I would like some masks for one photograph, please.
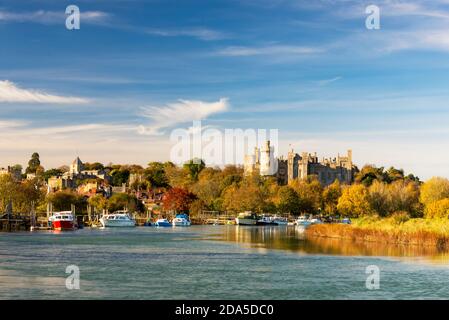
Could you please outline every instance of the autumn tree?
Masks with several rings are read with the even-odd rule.
[[[174,211],[175,213],[184,212],[188,211],[191,204],[198,197],[186,189],[176,187],[171,189],[170,189],[164,194],[163,201],[163,206],[164,210],[170,211]]]
[[[373,214],[373,211],[370,206],[368,189],[364,185],[360,184],[356,184],[343,188],[342,196],[339,199],[337,207],[338,212],[343,215],[349,217],[356,217]]]
[[[432,202],[427,205],[426,205],[424,213],[426,218],[439,218],[448,219],[449,217],[449,198],[444,198],[444,199]]]
[[[324,208],[325,213],[329,215],[336,213],[337,209],[338,201],[340,197],[342,194],[342,189],[339,180],[335,180],[332,184],[326,187],[323,191],[322,197]]]
[[[434,202],[445,199],[445,198],[449,198],[449,180],[445,178],[438,177],[434,177],[424,183],[421,187],[421,191],[420,200],[426,206]]]
[[[316,176],[310,176],[304,179],[296,179],[292,181],[289,185],[296,191],[299,197],[300,201],[300,209],[301,213],[314,213],[319,212],[322,207],[322,193],[323,189],[321,184]]]

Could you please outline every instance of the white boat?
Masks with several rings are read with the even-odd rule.
[[[172,224],[174,226],[190,226],[191,224],[191,222],[188,215],[186,214],[179,214],[173,219]]]
[[[136,225],[136,221],[130,217],[129,213],[126,211],[117,211],[111,214],[105,215],[101,218],[100,217],[100,222],[103,227],[135,227]]]
[[[272,220],[274,224],[279,225],[288,225],[288,219],[284,217],[282,217],[274,216]]]
[[[309,226],[311,223],[311,221],[304,216],[300,216],[296,221],[296,225],[301,226]]]

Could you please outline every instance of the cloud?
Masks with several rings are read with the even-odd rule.
[[[318,85],[323,86],[325,86],[332,83],[342,79],[341,75],[330,79],[326,79],[317,81]]]
[[[324,52],[325,50],[321,48],[310,47],[304,46],[280,45],[274,45],[272,46],[251,47],[243,46],[233,46],[222,49],[217,51],[218,55],[235,57],[244,56],[269,55],[307,55]]]
[[[53,24],[61,24],[63,25],[67,16],[64,11],[49,11],[41,10],[30,12],[14,12],[4,11],[0,10],[0,22],[25,23]],[[84,11],[80,10],[80,17],[81,23],[85,22],[90,23],[99,23],[103,22],[110,16],[108,13],[100,11]]]
[[[66,104],[80,104],[89,102],[87,99],[76,97],[66,97],[55,95],[50,94],[42,91],[23,89],[18,87],[14,83],[7,80],[0,81],[0,103],[43,103]]]
[[[207,41],[218,40],[224,39],[228,37],[227,35],[221,32],[214,30],[206,28],[187,28],[183,29],[146,29],[145,32],[147,34],[159,36],[168,37],[187,36],[196,38]]]
[[[178,124],[204,119],[213,114],[223,112],[229,109],[228,98],[222,98],[218,101],[214,102],[209,102],[185,100],[180,100],[176,103],[169,104],[162,107],[152,106],[144,107],[142,115],[152,121],[148,128],[141,126],[138,133],[152,135],[158,135],[163,134],[163,129],[172,127]]]

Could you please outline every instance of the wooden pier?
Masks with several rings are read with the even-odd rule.
[[[30,230],[31,225],[31,221],[30,217],[14,216],[7,216],[9,217],[4,217],[0,219],[0,231],[9,232],[21,231],[25,231]]]

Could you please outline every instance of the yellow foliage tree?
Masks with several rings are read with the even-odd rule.
[[[368,189],[365,186],[360,184],[355,185],[349,186],[343,189],[342,195],[339,199],[337,207],[338,212],[345,216],[350,217],[358,217],[364,215],[368,215],[374,213],[370,205]]]
[[[438,177],[433,177],[421,186],[421,190],[420,201],[426,206],[434,202],[441,200],[445,198],[449,198],[449,180],[444,178]]]
[[[424,213],[426,218],[446,218],[446,220],[449,216],[449,198],[446,198],[441,200],[430,203],[426,206]]]

